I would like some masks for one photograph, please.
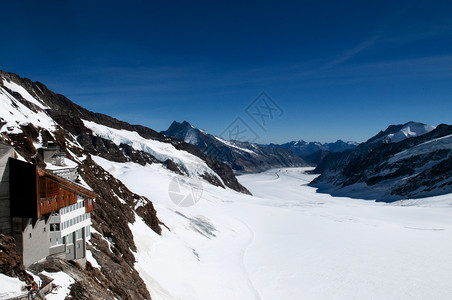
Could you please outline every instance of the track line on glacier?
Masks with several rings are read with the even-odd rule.
[[[245,265],[245,257],[249,247],[254,241],[255,237],[254,232],[247,224],[242,221],[240,221],[247,229],[249,233],[250,236],[242,252],[243,252],[241,256],[241,262],[240,267],[248,283],[248,285],[252,291],[255,297],[255,299],[260,300],[262,299],[258,291],[254,286],[251,279],[248,271]]]

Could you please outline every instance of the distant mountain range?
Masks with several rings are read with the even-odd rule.
[[[332,143],[306,142],[301,140],[299,141],[292,141],[288,143],[282,144],[269,144],[268,147],[272,147],[285,149],[289,149],[294,153],[301,157],[308,163],[312,165],[317,165],[328,153],[333,152],[341,152],[346,150],[353,149],[359,144],[355,142],[345,142],[341,140],[337,140],[336,142]]]
[[[174,121],[169,128],[161,133],[167,136],[174,137],[191,144],[197,147],[206,154],[214,159],[219,160],[229,165],[233,170],[246,173],[263,171],[271,168],[309,166],[300,156],[299,156],[287,149],[282,149],[271,147],[264,147],[253,143],[233,141],[227,141],[207,133],[193,126],[185,121],[181,123]]]
[[[228,141],[207,133],[203,130],[196,128],[186,121],[181,123],[174,121],[169,128],[161,133],[167,136],[174,137],[196,146],[206,154],[231,166],[231,168],[237,172],[243,172],[247,173],[264,171],[272,168],[310,166],[315,165],[328,153],[342,151],[355,148],[357,143],[349,142],[347,143],[340,140],[334,143],[326,143],[295,141],[280,145],[276,144],[272,144],[266,145],[246,142],[234,141]]]
[[[321,174],[311,184],[321,191],[336,195],[348,196],[383,201],[393,201],[401,199],[431,196],[452,192],[452,126],[442,124],[437,127],[415,122],[411,122],[400,125],[392,125],[356,148],[339,153],[329,153],[316,168],[313,172]]]

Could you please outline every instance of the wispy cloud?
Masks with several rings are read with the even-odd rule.
[[[364,51],[370,47],[379,39],[379,35],[374,35],[376,36],[372,36],[359,44],[355,47],[346,51],[339,56],[325,65],[325,68],[333,67],[337,65],[341,64],[351,59],[358,54]]]

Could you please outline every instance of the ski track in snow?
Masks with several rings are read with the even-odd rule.
[[[247,252],[250,246],[253,244],[255,237],[254,231],[245,223],[242,223],[247,229],[249,233],[249,238],[248,240],[241,256],[242,259],[240,264],[243,271],[245,277],[248,282],[248,285],[252,291],[254,295],[256,300],[261,300],[261,298],[258,291],[254,286],[249,274],[249,271],[246,266],[246,260]]]

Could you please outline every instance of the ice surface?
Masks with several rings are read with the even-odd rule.
[[[164,229],[162,236],[155,234],[137,215],[135,224],[130,225],[137,248],[135,266],[146,283],[154,299],[410,299],[449,299],[452,292],[452,283],[449,279],[452,269],[449,259],[452,252],[452,195],[433,198],[401,201],[389,204],[318,194],[315,189],[306,185],[315,177],[306,173],[306,168],[273,170],[263,173],[239,176],[239,181],[255,195],[250,196],[204,184],[201,201],[190,207],[178,207],[171,202],[168,192],[169,181],[176,175],[156,164],[144,166],[131,163],[115,163],[99,160],[95,160],[135,192],[144,195],[154,202],[159,217],[171,231]]]

